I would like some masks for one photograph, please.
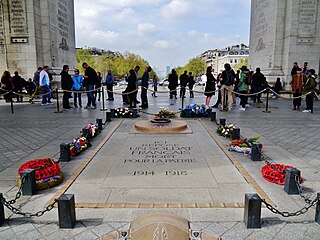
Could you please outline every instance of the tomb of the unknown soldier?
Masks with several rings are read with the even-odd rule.
[[[208,1],[200,1],[195,5],[189,1],[133,1],[31,0],[0,0],[0,68],[1,72],[0,111],[0,239],[86,239],[113,240],[149,240],[320,239],[320,99],[319,89],[320,37],[320,0],[252,0],[217,3],[211,0],[213,14],[218,14],[223,28],[239,24],[246,18],[248,46],[243,44],[218,50],[213,44],[229,44],[228,37],[217,29],[212,15],[212,27],[204,23]],[[169,65],[171,51],[178,61],[166,67],[166,73],[152,62],[167,57]],[[208,46],[208,41],[215,54],[208,60],[201,59],[199,52]],[[188,55],[195,55],[184,67],[178,67],[183,49],[188,49]],[[248,12],[244,17],[230,16],[225,11],[224,7]],[[261,76],[261,87],[257,89],[255,84],[256,76]],[[232,43],[239,29],[234,29],[230,38]],[[199,45],[195,53],[188,43],[191,38],[192,45]],[[123,46],[144,56],[121,50]],[[276,78],[280,78],[281,90],[276,87]],[[92,43],[105,49],[86,47]],[[170,42],[165,36],[180,38]],[[192,22],[187,21],[184,14],[191,16]],[[17,89],[19,78],[23,84]],[[213,64],[224,69],[213,69]],[[308,69],[302,65],[308,61]]]

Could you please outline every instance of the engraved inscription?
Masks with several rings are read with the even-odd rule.
[[[258,52],[263,50],[266,49],[266,45],[263,43],[263,39],[267,34],[267,33],[269,30],[269,24],[265,14],[266,9],[270,6],[270,0],[257,0],[255,3],[256,13],[256,17],[255,30],[254,28],[255,34],[255,38],[258,39],[259,39],[257,45],[254,49],[255,52]]]
[[[155,170],[153,171],[147,170],[149,171],[144,170],[134,171],[128,174],[135,176],[152,176],[156,175],[171,176],[186,176],[192,173],[184,170],[176,169],[184,166],[184,164],[193,164],[197,163],[196,159],[190,157],[192,150],[193,146],[182,146],[179,144],[173,143],[169,143],[166,141],[154,141],[156,142],[146,144],[142,144],[138,146],[134,146],[129,147],[131,158],[124,159],[124,164],[130,164],[142,166],[145,166],[145,164],[150,164],[155,166],[159,165],[166,166],[166,164],[171,164],[167,167],[170,169],[160,172]]]
[[[300,0],[299,22],[298,37],[301,38],[305,37],[309,38],[313,38],[316,37],[316,33],[317,13],[317,0]]]
[[[27,19],[26,7],[26,3],[25,0],[11,0],[13,1],[9,1],[9,17],[10,33],[14,35],[24,35],[28,34]]]
[[[67,41],[69,37],[69,32],[70,22],[68,18],[68,17],[70,14],[68,11],[69,8],[67,0],[59,0],[58,4],[57,13],[58,25],[59,33],[61,36],[61,41],[59,44],[59,49],[65,50],[68,51],[69,49],[69,45],[68,47]]]
[[[4,16],[2,2],[0,2],[0,43],[1,45],[4,44],[4,24],[3,26],[4,21],[3,20]]]

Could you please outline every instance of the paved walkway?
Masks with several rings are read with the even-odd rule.
[[[4,193],[6,198],[11,198],[16,194],[17,169],[23,163],[31,159],[46,157],[51,157],[58,159],[60,143],[69,141],[78,135],[81,128],[90,122],[94,122],[96,118],[105,118],[105,113],[98,110],[75,109],[61,113],[55,113],[55,106],[44,107],[37,103],[33,105],[26,103],[14,104],[14,114],[10,114],[10,106],[0,99],[0,130],[1,136],[0,143],[0,192]],[[292,164],[300,169],[305,180],[303,185],[314,192],[320,192],[319,161],[320,143],[320,104],[316,101],[314,114],[291,111],[291,100],[270,100],[271,113],[263,113],[259,105],[251,105],[245,113],[236,108],[230,112],[223,112],[217,111],[218,118],[225,117],[228,122],[237,124],[241,129],[242,135],[250,137],[263,134],[262,142],[265,146],[264,152],[277,163]],[[225,239],[319,239],[320,226],[314,222],[314,209],[302,216],[285,219],[273,214],[267,209],[262,209],[262,228],[258,230],[247,230],[242,222],[243,214],[243,208],[229,208],[195,209],[174,208],[160,210],[167,212],[173,212],[191,221],[191,228],[220,236]],[[77,210],[77,224],[75,228],[70,230],[59,229],[57,225],[57,213],[56,209],[39,218],[26,219],[12,214],[6,210],[6,217],[10,219],[0,228],[0,239],[97,239],[118,229],[127,230],[129,221],[142,214],[152,212],[156,209],[118,209],[114,208],[98,209],[81,208]],[[304,206],[302,199],[298,196],[290,196],[285,194],[280,186],[268,183],[261,177],[260,170],[264,164],[248,161],[248,158],[240,154],[233,154],[281,210],[295,211]],[[34,212],[47,203],[59,187],[55,187],[31,197],[22,196],[17,205],[30,212]],[[93,141],[93,147],[82,155],[68,163],[60,164],[67,180],[119,120],[110,123],[99,137]],[[167,107],[172,110],[177,111],[182,106],[181,99],[169,100],[168,95],[158,94],[157,98],[149,97],[149,112],[155,113],[162,107]],[[184,105],[191,103],[202,103],[206,99],[202,94],[196,94],[194,99],[186,99]],[[122,106],[121,96],[115,96],[116,102],[106,102],[106,107],[113,108]],[[214,130],[215,126],[208,120],[204,120],[206,124]],[[227,144],[226,140],[219,137],[221,142]],[[143,113],[141,118],[148,118]]]

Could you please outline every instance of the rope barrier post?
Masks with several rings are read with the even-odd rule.
[[[11,90],[9,93],[10,99],[11,109],[11,113],[14,114],[13,101],[13,95]]]
[[[102,109],[99,110],[101,111],[106,111],[105,106],[105,97],[104,88],[102,85],[102,105],[103,105]]]
[[[262,201],[258,194],[245,194],[245,198],[244,215],[244,222],[246,226],[247,229],[260,228],[261,228],[261,203]]]
[[[223,108],[221,108],[225,110],[228,109],[227,104],[227,93],[226,88],[222,89],[224,90],[223,95],[224,93],[224,99],[223,97],[224,100],[222,104],[223,104]]]
[[[96,123],[98,127],[98,130],[101,131],[103,130],[103,123],[101,118],[97,119],[96,118]]]
[[[74,227],[76,223],[75,202],[74,195],[72,194],[64,194],[60,196],[57,202],[58,202],[58,210],[59,224],[59,228],[74,228]]]
[[[2,226],[2,225],[5,221],[5,215],[3,202],[0,200],[0,226]],[[4,198],[3,197],[3,195],[1,192],[0,194],[0,199]]]
[[[89,142],[91,138],[90,129],[86,127],[84,128],[83,128],[81,132],[82,132],[82,137],[85,137]]]
[[[252,143],[251,152],[251,160],[254,161],[261,161],[261,154],[260,143],[254,142]]]
[[[133,113],[132,118],[137,118],[137,109],[135,108],[132,109]]]
[[[299,191],[296,180],[296,177],[297,175],[300,182],[300,172],[298,169],[294,168],[287,168],[286,171],[285,179],[284,190],[286,192],[290,195],[295,195],[299,194]]]
[[[62,111],[60,111],[59,106],[59,95],[58,88],[56,88],[56,101],[57,111],[54,112],[57,113],[62,113]]]
[[[181,110],[185,109],[184,108],[184,100],[185,96],[183,95],[181,96],[182,100],[182,105]],[[183,92],[182,90],[183,94],[185,90],[185,87],[182,87]]]
[[[115,118],[115,109],[110,109],[111,114],[111,118]]]
[[[220,118],[220,125],[225,126],[226,124],[226,119],[224,118]]]
[[[320,193],[317,193],[317,197],[318,201],[316,205],[315,217],[315,221],[319,224],[320,224]]]
[[[60,154],[59,161],[64,162],[69,162],[71,160],[70,151],[70,147],[69,143],[64,143],[60,144]]]
[[[267,89],[267,97],[266,106],[266,110],[262,112],[268,113],[272,113],[271,112],[269,109],[269,89]]]
[[[211,122],[216,122],[216,112],[211,112],[210,114]]]
[[[232,140],[239,140],[240,138],[240,128],[234,128],[232,134]]]
[[[111,111],[107,111],[106,114],[106,122],[111,122]]]
[[[31,196],[36,194],[36,185],[35,170],[33,169],[26,169],[20,172],[20,179],[25,178],[25,180],[23,184],[21,180],[22,188],[22,195]]]

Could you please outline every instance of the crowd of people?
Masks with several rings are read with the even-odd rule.
[[[220,108],[221,111],[231,111],[236,104],[236,98],[240,97],[240,105],[239,110],[245,111],[250,97],[254,103],[262,103],[261,98],[262,92],[269,86],[265,76],[261,71],[259,67],[255,71],[250,71],[245,65],[235,72],[232,68],[230,64],[226,63],[222,72],[215,78],[213,74],[213,70],[211,66],[207,67],[205,76],[207,80],[205,85],[204,94],[206,97],[205,104],[210,107],[210,102],[213,95],[218,94],[217,102],[213,106],[213,108]],[[87,103],[84,109],[96,109],[96,101],[100,101],[101,97],[101,85],[107,86],[108,101],[114,101],[113,87],[116,79],[109,68],[104,81],[102,75],[84,62],[82,66],[84,70],[84,75],[81,75],[79,70],[75,68],[73,76],[69,74],[69,65],[64,65],[60,74],[61,78],[61,87],[63,91],[63,109],[70,110],[72,107],[69,102],[69,98],[73,98],[73,108],[82,108],[82,94],[84,91],[87,95]],[[17,71],[11,76],[9,71],[4,71],[1,78],[1,88],[5,91],[10,93],[3,95],[7,103],[13,98],[17,98],[17,102],[23,102],[22,91],[24,87],[30,96],[29,102],[32,103],[35,97],[42,95],[41,105],[48,105],[53,104],[51,100],[51,86],[52,76],[48,71],[48,66],[40,67],[34,74],[33,79],[24,80]],[[296,62],[295,62],[291,72],[292,79],[291,83],[293,98],[293,110],[300,110],[301,107],[302,95],[306,95],[306,109],[302,112],[313,112],[313,104],[316,88],[316,80],[317,76],[314,69],[309,69],[307,61],[301,69]],[[126,77],[127,85],[126,89],[122,93],[123,104],[128,104],[130,108],[136,108],[139,102],[137,96],[139,89],[141,85],[141,103],[140,108],[144,109],[148,109],[148,99],[149,75],[152,70],[151,66],[146,67],[142,76],[139,76],[140,65],[129,71],[129,75]],[[169,99],[177,99],[177,91],[180,85],[179,98],[186,98],[186,90],[188,89],[190,98],[194,98],[193,88],[196,82],[192,72],[185,71],[178,77],[176,70],[173,68],[168,77]],[[282,89],[282,83],[278,77],[272,88],[275,98],[279,94]],[[153,91],[151,96],[156,97],[158,81],[157,76],[153,75],[152,81],[153,85]]]

